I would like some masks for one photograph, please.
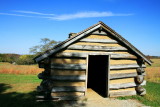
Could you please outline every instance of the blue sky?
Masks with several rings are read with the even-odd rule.
[[[70,32],[74,32],[76,33],[81,31],[98,22],[98,21],[102,21],[113,29],[121,35],[146,55],[156,55],[160,56],[160,37],[159,33],[160,29],[160,0],[0,0],[0,53],[7,53],[28,54],[31,47],[39,44],[41,38],[49,38],[53,40],[61,41],[65,40]]]

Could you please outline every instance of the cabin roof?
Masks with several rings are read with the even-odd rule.
[[[106,31],[110,33],[116,38],[123,43],[131,50],[137,54],[139,56],[144,59],[144,61],[148,63],[150,66],[152,63],[152,61],[147,58],[146,57],[146,56],[135,47],[120,35],[108,26],[101,21],[100,21],[96,24],[95,24],[88,28],[78,33],[74,36],[70,38],[69,38],[66,40],[53,47],[52,49],[48,50],[42,54],[39,55],[34,58],[35,61],[38,62],[50,56],[51,55],[56,53],[65,48],[74,42],[80,39],[91,32],[97,29],[102,28],[106,30]]]

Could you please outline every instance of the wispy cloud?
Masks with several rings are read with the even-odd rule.
[[[61,14],[63,15],[49,14],[43,13],[30,11],[14,10],[13,12],[15,13],[0,13],[0,15],[7,15],[16,16],[27,17],[31,17],[44,18],[52,20],[68,20],[82,18],[89,18],[104,17],[119,16],[129,16],[134,14],[127,14],[108,12],[99,12],[95,11],[81,12],[76,13],[72,14]]]
[[[50,19],[56,20],[54,19],[59,20],[67,20],[81,18],[89,18],[98,17],[102,17],[117,16],[129,16],[134,14],[117,14],[110,12],[81,12],[73,14],[69,14],[59,15],[54,17],[50,17]]]
[[[20,14],[8,13],[0,13],[0,15],[5,15],[16,16],[29,17],[33,17],[35,16],[25,15]]]
[[[28,14],[41,15],[49,15],[54,16],[56,14],[47,14],[38,12],[30,11],[17,10],[13,10],[13,12],[24,13],[24,14]]]

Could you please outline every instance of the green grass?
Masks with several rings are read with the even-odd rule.
[[[41,80],[38,79],[36,75],[24,75],[6,74],[0,74],[0,107],[34,107],[64,107],[66,105],[73,107],[73,102],[63,101],[59,101],[55,102],[51,101],[43,102],[36,102],[36,98],[35,98],[37,94],[36,89],[36,88],[40,83]],[[78,103],[76,102],[75,102],[76,104]],[[81,106],[80,104],[79,106]]]
[[[39,79],[38,78],[36,75],[23,75],[9,74],[0,74],[0,84],[1,82],[9,84],[22,83],[40,83],[41,80]]]
[[[145,87],[147,91],[147,94],[144,96],[137,96],[139,95],[133,96],[123,97],[119,97],[117,98],[123,100],[130,99],[134,99],[138,100],[144,104],[148,106],[157,107],[159,107],[160,105],[160,83],[147,82],[147,85]]]

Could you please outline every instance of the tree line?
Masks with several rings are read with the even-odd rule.
[[[39,45],[34,46],[29,49],[31,54],[27,55],[11,54],[4,54],[0,53],[0,62],[7,62],[15,64],[24,65],[36,64],[34,60],[33,59],[38,55],[43,53],[47,50],[51,49],[52,48],[57,44],[61,42],[54,41],[56,40],[51,40],[47,38],[42,38]]]

